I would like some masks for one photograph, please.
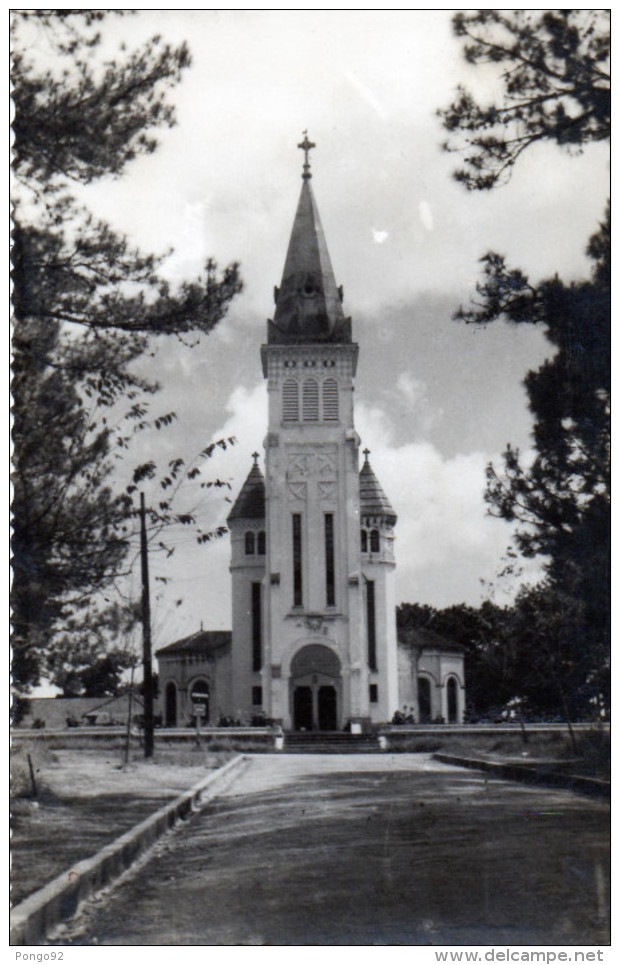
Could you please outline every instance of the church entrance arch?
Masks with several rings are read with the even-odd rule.
[[[323,644],[309,644],[301,649],[294,657],[291,664],[290,681],[290,698],[293,726],[295,730],[306,731],[329,731],[338,729],[342,703],[342,684],[340,660],[333,650]]]

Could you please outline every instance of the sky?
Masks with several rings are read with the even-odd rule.
[[[446,135],[435,112],[449,104],[461,82],[485,102],[498,90],[495,69],[466,66],[447,11],[158,11],[108,21],[103,27],[107,52],[124,42],[129,50],[159,32],[167,42],[189,42],[194,63],[172,94],[178,125],[161,133],[158,151],[131,164],[122,177],[82,190],[84,203],[147,252],[174,250],[164,267],[172,282],[195,276],[209,256],[221,266],[239,261],[244,288],[217,329],[195,346],[163,341],[141,369],[163,387],[151,404],[153,414],[174,410],[178,418],[171,430],[140,439],[136,452],[162,462],[179,454],[189,461],[211,440],[235,435],[238,445],[214,458],[204,472],[228,481],[235,497],[266,434],[266,392],[258,354],[273,307],[273,286],[279,285],[300,187],[302,152],[296,149],[305,128],[316,147],[312,154],[313,185],[334,269],[360,350],[355,422],[375,472],[398,514],[396,599],[442,607],[461,602],[476,605],[489,596],[503,603],[513,596],[519,581],[497,578],[512,532],[505,522],[489,518],[483,497],[487,463],[499,464],[507,442],[527,453],[531,446],[531,421],[521,380],[553,352],[540,329],[496,323],[485,328],[465,326],[451,316],[474,295],[483,253],[495,249],[537,281],[558,272],[564,279],[585,277],[589,269],[583,249],[601,219],[609,189],[608,147],[599,144],[574,157],[551,145],[540,145],[524,155],[508,184],[489,193],[468,192],[451,178],[459,158],[440,149]],[[161,646],[203,627],[230,628],[229,541],[198,546],[191,532],[169,533],[175,556],[152,558],[154,646]],[[223,523],[229,508],[220,490],[198,505],[202,527]],[[520,580],[539,578],[536,565],[528,561]],[[33,38],[30,56],[45,56]],[[128,589],[138,593],[139,572]]]

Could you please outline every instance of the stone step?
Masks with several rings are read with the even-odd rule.
[[[380,752],[379,743],[375,734],[366,734],[354,735],[344,732],[294,732],[285,735],[284,746],[284,751],[291,753],[365,753]]]
[[[326,754],[337,755],[358,754],[369,753],[373,754],[381,752],[379,747],[374,745],[354,746],[326,744],[328,745],[317,744],[312,744],[289,746],[285,743],[283,750],[285,753],[296,754]]]

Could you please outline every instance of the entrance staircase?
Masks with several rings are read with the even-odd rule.
[[[380,748],[376,733],[354,734],[336,731],[318,731],[316,732],[286,732],[283,749],[285,753],[328,754],[380,753]]]

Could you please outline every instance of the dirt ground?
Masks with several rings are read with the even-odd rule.
[[[562,790],[527,786],[439,763],[426,754],[329,756],[284,754],[255,757],[230,787],[191,821],[157,845],[150,860],[107,895],[91,903],[56,943],[80,945],[274,945],[607,944],[609,939],[609,804]]]
[[[122,749],[48,749],[32,743],[14,748],[12,774],[15,793],[11,806],[12,848],[12,881],[11,898],[14,905],[79,861],[95,854],[99,849],[201,780],[209,770],[220,766],[233,755],[225,753],[208,753],[203,749],[157,749],[152,760],[146,761],[134,750],[128,765],[124,767]],[[31,753],[38,795],[33,798],[26,756]]]

